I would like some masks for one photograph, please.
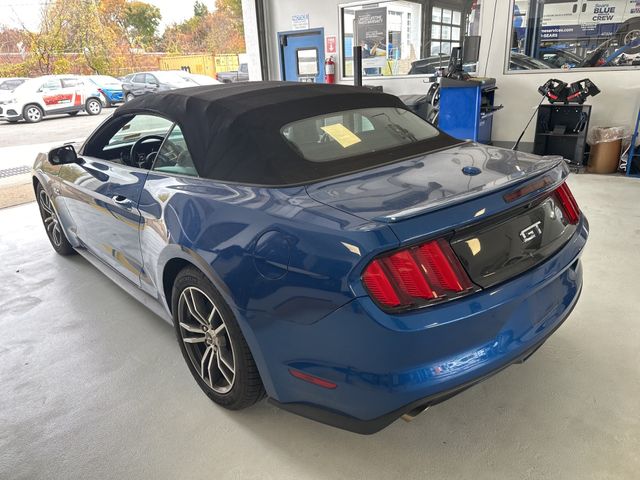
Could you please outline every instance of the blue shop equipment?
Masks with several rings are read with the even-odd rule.
[[[443,77],[440,81],[440,99],[439,128],[455,138],[474,141],[487,144],[491,143],[492,122],[494,113],[503,107],[494,105],[494,99],[497,86],[494,78],[474,78],[466,80],[461,80]]]

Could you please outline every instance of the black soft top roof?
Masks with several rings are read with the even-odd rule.
[[[305,160],[281,134],[282,127],[294,121],[334,112],[371,107],[394,107],[407,109],[401,100],[394,96],[373,91],[369,89],[340,85],[310,84],[287,82],[248,82],[231,84],[200,86],[142,96],[118,108],[113,116],[149,113],[160,115],[178,123],[183,133],[199,176],[221,181],[268,186],[283,186],[309,183],[354,171],[361,170],[399,159],[398,152],[392,156],[381,152],[361,158],[355,157],[331,162],[316,162]],[[412,146],[418,153],[458,143],[445,134],[428,141],[432,143],[428,146],[421,142]]]

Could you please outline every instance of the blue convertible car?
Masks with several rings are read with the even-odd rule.
[[[407,419],[512,364],[526,359],[561,325],[576,304],[582,288],[581,254],[588,236],[588,225],[565,181],[568,174],[565,162],[453,139],[413,114],[394,96],[346,86],[261,82],[180,89],[141,97],[120,107],[81,146],[63,145],[37,157],[33,180],[43,222],[54,250],[63,255],[79,252],[172,323],[183,355],[197,383],[213,401],[232,410],[247,407],[264,397],[286,410],[354,432],[374,433],[403,415]]]

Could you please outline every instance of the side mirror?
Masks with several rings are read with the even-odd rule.
[[[48,158],[49,162],[54,165],[61,165],[74,163],[78,163],[79,159],[73,145],[64,145],[64,146],[55,148],[49,151]]]

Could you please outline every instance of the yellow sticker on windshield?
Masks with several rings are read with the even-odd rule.
[[[339,123],[321,127],[323,131],[340,144],[343,148],[347,148],[353,145],[361,142],[361,139],[341,123]]]

